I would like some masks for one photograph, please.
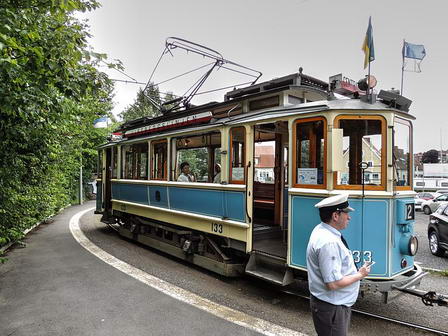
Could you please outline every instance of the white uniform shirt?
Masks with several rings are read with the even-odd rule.
[[[178,177],[177,181],[180,182],[195,182],[195,179],[193,175],[189,174],[185,174],[182,172]]]
[[[357,270],[355,266],[351,252],[344,245],[341,240],[341,233],[336,229],[325,223],[321,223],[313,229],[307,248],[307,264],[309,289],[312,295],[323,301],[336,305],[352,306],[356,301],[358,295],[360,283],[358,281],[346,287],[335,290],[331,290],[326,287],[326,283],[337,281],[348,275],[356,274]]]

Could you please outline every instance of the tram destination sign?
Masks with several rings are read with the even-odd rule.
[[[132,137],[144,134],[151,133],[168,129],[180,127],[189,125],[198,124],[210,121],[212,117],[212,112],[203,112],[198,114],[187,116],[165,121],[153,124],[130,130],[126,131],[125,134],[126,137]]]

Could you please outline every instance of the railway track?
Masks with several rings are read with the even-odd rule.
[[[369,317],[381,320],[411,328],[418,330],[432,333],[436,335],[448,335],[447,331],[440,330],[433,328],[417,324],[399,320],[380,315],[375,314],[360,310],[356,309],[352,309],[352,313]],[[278,289],[283,293],[291,295],[304,299],[309,300],[309,296],[307,296],[291,290],[286,290]]]
[[[375,314],[368,312],[356,309],[352,309],[352,312],[356,314],[385,321],[392,323],[421,331],[428,332],[438,335],[448,336],[448,331],[439,330],[434,328],[429,327],[417,324],[399,320],[384,316]],[[302,294],[298,291],[295,291],[291,289],[286,290],[282,288],[276,289],[280,292],[307,300],[310,300],[309,296]],[[119,232],[118,226],[113,224],[107,224],[110,228],[117,232]],[[262,286],[266,285],[263,281]]]

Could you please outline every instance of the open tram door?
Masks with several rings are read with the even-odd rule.
[[[286,259],[287,247],[287,208],[288,201],[285,191],[287,185],[288,133],[288,125],[286,121],[277,121],[273,123],[254,125],[253,190],[253,211],[252,215],[253,221],[252,244],[254,252],[260,252],[280,258]]]

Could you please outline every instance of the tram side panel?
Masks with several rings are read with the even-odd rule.
[[[114,210],[174,224],[239,240],[246,241],[245,216],[245,191],[214,190],[202,188],[182,188],[174,186],[159,186],[121,182],[112,182],[112,194]],[[241,228],[221,223],[217,224],[213,219],[229,220],[242,223]],[[200,219],[190,218],[189,214],[201,215],[206,217]]]
[[[363,262],[372,260],[376,262],[368,278],[374,279],[388,279],[399,273],[403,273],[413,268],[413,258],[403,254],[397,242],[401,240],[403,234],[395,223],[391,210],[391,201],[387,199],[349,199],[350,205],[356,211],[349,214],[352,218],[348,227],[342,233],[347,241],[358,267],[362,266]],[[306,269],[306,249],[311,232],[320,221],[318,212],[314,206],[322,198],[303,196],[292,196],[290,251],[290,266],[300,269]],[[408,261],[406,265],[401,264],[403,257]]]

